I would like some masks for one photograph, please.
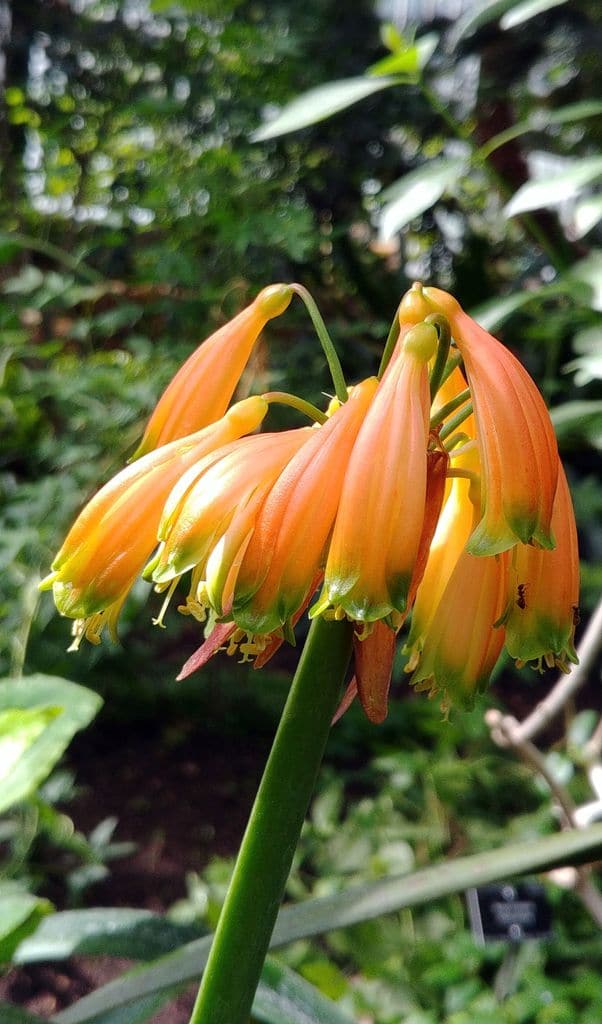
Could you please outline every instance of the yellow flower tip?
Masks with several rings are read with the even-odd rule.
[[[423,294],[426,300],[431,305],[431,312],[437,312],[451,318],[462,312],[462,308],[458,302],[453,296],[441,289],[430,286],[423,289]]]
[[[423,363],[427,363],[432,357],[436,350],[438,342],[438,334],[434,326],[426,323],[419,323],[409,330],[403,338],[402,345],[404,351],[413,356]]]
[[[266,287],[259,293],[255,300],[255,304],[265,317],[269,319],[279,316],[288,308],[294,293],[290,285],[278,283]]]
[[[269,409],[269,404],[263,396],[258,395],[246,398],[232,405],[225,414],[225,418],[231,426],[236,437],[253,432],[261,425]]]
[[[414,282],[410,290],[408,290],[402,298],[398,310],[398,319],[401,326],[408,323],[417,324],[425,320],[427,316],[434,312],[433,307],[425,295],[423,287],[419,282]]]

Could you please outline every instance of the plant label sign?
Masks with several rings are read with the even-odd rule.
[[[516,944],[528,939],[548,938],[551,934],[551,910],[542,886],[534,882],[518,882],[486,885],[468,890],[467,901],[471,927],[475,939],[481,944],[490,941],[506,940]]]

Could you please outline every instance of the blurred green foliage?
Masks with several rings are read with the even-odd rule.
[[[5,61],[0,127],[0,676],[42,672],[77,679],[108,699],[104,714],[135,723],[177,706],[209,720],[207,728],[270,729],[286,685],[278,669],[262,681],[237,668],[235,684],[221,667],[176,689],[171,679],[198,641],[195,626],[172,617],[167,630],[149,634],[148,588],[136,587],[120,626],[125,645],[67,655],[68,627],[36,589],[73,515],[98,485],[124,464],[161,389],[194,346],[270,281],[298,279],[313,290],[352,380],[373,371],[400,295],[415,277],[451,290],[520,356],[540,385],[551,407],[574,495],[583,563],[583,605],[587,616],[602,584],[602,489],[597,472],[602,441],[602,238],[599,16],[596,2],[471,4],[450,24],[444,2],[432,3],[433,23],[422,23],[419,4],[402,5],[417,22],[391,25],[397,5],[363,0],[344,16],[333,0],[301,4],[255,0],[154,0],[3,0],[0,35]],[[289,894],[295,898],[336,891],[348,882],[406,870],[434,859],[549,831],[555,826],[549,794],[488,743],[480,711],[444,729],[429,705],[406,700],[379,732],[351,716],[332,737],[330,762],[300,848]],[[460,900],[362,926],[318,944],[303,943],[287,952],[286,961],[348,1010],[384,1024],[477,1024],[482,1021],[599,1024],[601,950],[591,923],[573,896],[551,888],[558,928],[553,944],[525,949],[518,988],[501,1009],[493,991],[503,952],[476,949],[464,927]],[[62,810],[76,785],[70,775],[56,774],[37,792],[38,771],[26,796],[0,824],[7,936],[24,934],[48,911],[37,853],[44,844],[67,852],[67,890],[74,903],[122,849],[112,842],[112,820],[86,839]],[[300,308],[268,328],[242,388],[279,387],[316,399],[329,386],[318,347]],[[578,803],[589,799],[574,726],[553,754]],[[210,889],[228,873],[219,864],[191,885],[206,914]],[[23,715],[18,726],[30,739],[52,721]],[[495,693],[516,692],[512,670],[504,665]],[[527,678],[521,709],[540,697]]]

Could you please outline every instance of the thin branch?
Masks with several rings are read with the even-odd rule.
[[[522,723],[518,724],[518,738],[523,739],[531,739],[546,727],[550,722],[563,708],[580,687],[584,685],[602,647],[602,599],[591,617],[579,647],[579,664],[573,667],[568,675],[562,675],[547,697],[537,705],[533,711]]]
[[[562,823],[564,828],[578,828],[580,824],[577,814],[577,809],[565,787],[558,781],[550,771],[544,755],[532,742],[522,736],[521,724],[512,716],[504,715],[497,709],[490,709],[486,712],[485,720],[490,729],[493,741],[499,746],[512,748],[529,768],[537,772],[547,783],[562,813]],[[602,895],[592,881],[590,868],[586,865],[575,868],[575,891],[597,925],[602,926]]]

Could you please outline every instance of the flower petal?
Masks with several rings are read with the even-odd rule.
[[[574,645],[574,632],[578,609],[579,581],[579,563],[576,527],[570,494],[564,471],[561,466],[559,474],[552,518],[552,526],[557,542],[555,550],[549,551],[519,544],[514,551],[510,569],[512,602],[506,623],[506,646],[511,656],[521,663],[531,661],[544,662],[567,671],[567,663],[578,661]]]
[[[262,290],[252,304],[204,341],[180,368],[162,395],[148,423],[142,440],[131,461],[137,459],[148,452],[173,440],[190,434],[219,419],[227,408],[259,334],[269,320],[281,314],[289,305],[293,292],[288,285],[276,284]]]

